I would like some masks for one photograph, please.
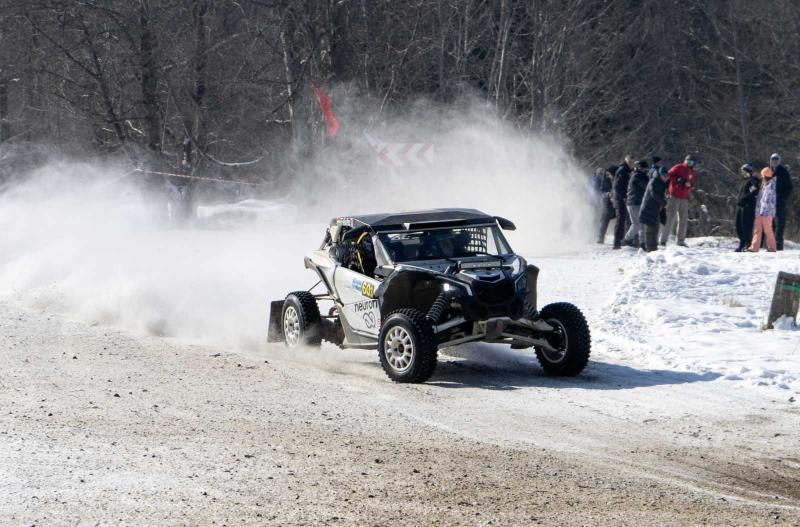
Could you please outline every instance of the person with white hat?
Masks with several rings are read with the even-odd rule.
[[[776,209],[776,180],[772,168],[766,167],[761,172],[762,180],[761,182],[756,205],[754,230],[750,250],[752,252],[759,252],[763,235],[766,237],[766,244],[769,252],[776,252],[776,242],[772,227],[772,224]]]

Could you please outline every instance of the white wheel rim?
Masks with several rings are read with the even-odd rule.
[[[300,340],[301,331],[299,317],[297,311],[294,306],[288,306],[284,313],[283,325],[285,340],[290,347],[296,347]]]
[[[387,334],[384,340],[384,354],[387,361],[391,368],[399,373],[407,371],[411,366],[413,362],[415,354],[415,350],[413,341],[408,331],[401,327],[393,327]]]

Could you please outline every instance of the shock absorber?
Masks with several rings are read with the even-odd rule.
[[[426,315],[426,318],[434,325],[438,324],[439,321],[447,306],[447,297],[444,291],[439,293],[439,294]]]

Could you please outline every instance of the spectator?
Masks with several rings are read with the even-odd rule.
[[[639,247],[644,245],[644,227],[639,221],[639,213],[645,191],[649,181],[647,172],[648,164],[646,160],[641,160],[636,163],[636,167],[634,172],[630,179],[626,199],[626,204],[629,215],[631,219],[631,225],[626,234],[624,244]]]
[[[590,177],[590,186],[593,191],[599,192],[604,174],[605,169],[599,166],[595,171]]]
[[[787,168],[783,165],[779,154],[773,153],[770,159],[770,167],[774,175],[776,187],[775,235],[776,243],[776,249],[781,252],[784,247],[784,231],[787,214],[787,202],[792,190],[791,176]]]
[[[616,218],[616,223],[614,233],[614,249],[621,249],[622,242],[625,234],[626,224],[629,221],[626,206],[626,199],[628,186],[630,178],[630,173],[634,165],[633,157],[629,155],[624,158],[624,163],[620,166],[615,174],[612,184],[613,202]]]
[[[662,158],[654,154],[651,159],[651,167],[648,174],[650,180],[662,173],[667,174],[666,168],[664,166],[664,162]]]
[[[758,252],[760,248],[762,239],[762,235],[766,236],[766,244],[769,252],[776,252],[776,242],[772,228],[772,222],[775,214],[776,206],[776,179],[771,168],[767,167],[761,171],[762,179],[758,194],[755,213],[755,220],[754,231],[750,248],[750,252]]]
[[[667,221],[666,228],[662,231],[660,239],[661,245],[666,245],[669,236],[677,226],[677,243],[681,246],[686,246],[685,240],[688,226],[688,202],[691,191],[694,187],[696,178],[695,171],[696,160],[691,154],[686,156],[685,161],[672,167],[669,171],[669,184],[668,191],[670,196],[667,205]]]
[[[615,212],[612,191],[612,181],[618,167],[613,165],[604,170],[604,176],[599,188],[600,198],[600,229],[597,243],[602,244],[605,242],[605,238],[608,226],[611,220],[615,217]]]
[[[652,168],[650,169],[649,176],[650,179],[662,174],[666,175],[667,171],[664,161],[660,156],[654,155],[652,158]],[[667,221],[666,208],[662,207],[659,214],[659,221],[660,225],[665,226]]]
[[[651,179],[658,176],[662,174],[667,175],[667,170],[664,164],[664,160],[660,157],[655,154],[652,158],[652,167],[649,173],[649,178]],[[661,207],[659,215],[659,222],[662,226],[666,224],[667,219],[666,214],[666,207]]]
[[[739,245],[735,252],[741,252],[747,250],[753,238],[753,230],[756,208],[756,204],[760,183],[758,176],[754,174],[752,165],[748,163],[742,166],[740,170],[741,177],[744,181],[741,188],[737,199],[736,224],[736,230],[739,241]]]
[[[660,211],[666,206],[666,193],[669,174],[665,171],[657,171],[657,175],[651,178],[646,188],[640,209],[639,216],[639,220],[644,226],[644,230],[645,250],[649,252],[657,250],[657,246],[659,229],[659,221]]]

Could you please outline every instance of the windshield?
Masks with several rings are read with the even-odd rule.
[[[398,263],[413,261],[443,259],[487,255],[497,256],[511,254],[511,249],[496,225],[424,230],[379,234],[379,239],[393,262]]]

